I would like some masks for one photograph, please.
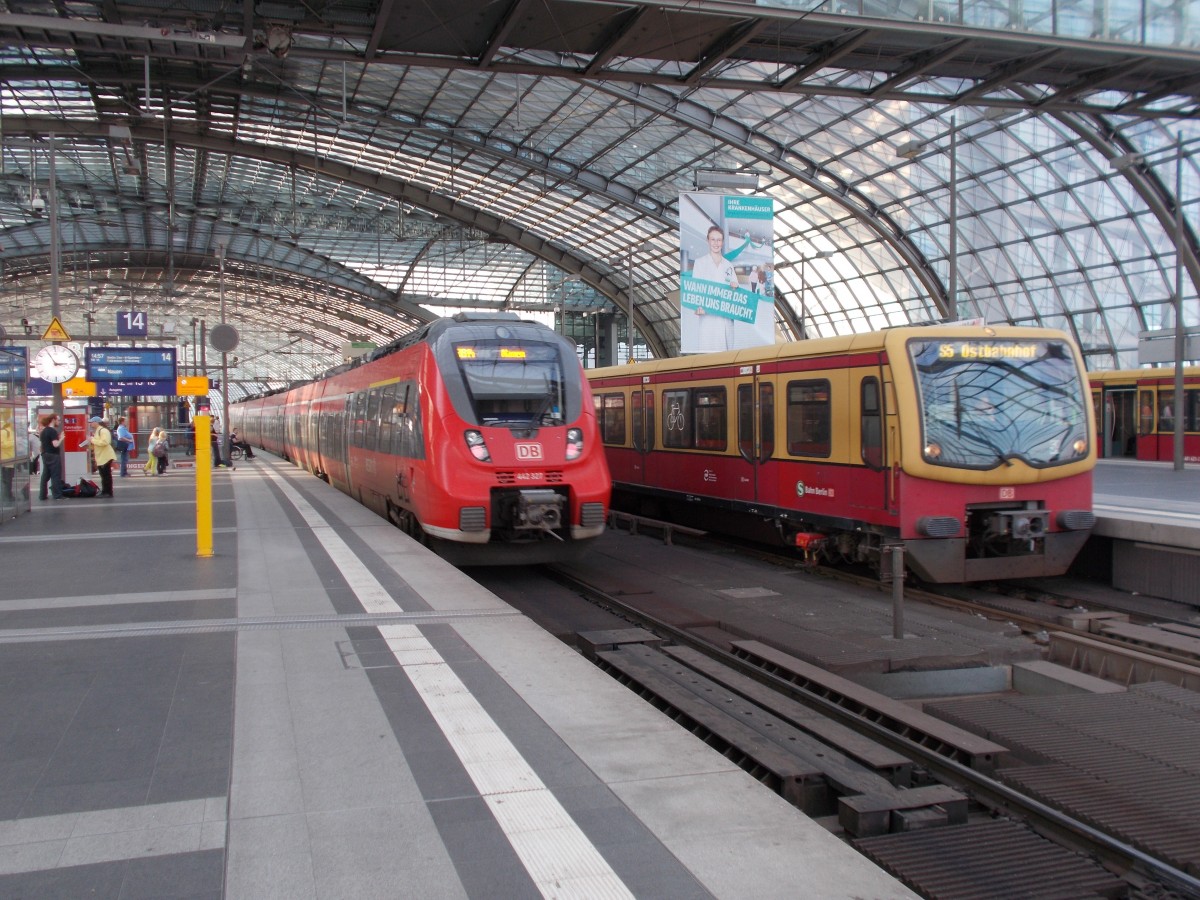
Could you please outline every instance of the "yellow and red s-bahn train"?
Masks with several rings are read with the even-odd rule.
[[[959,582],[1065,573],[1093,528],[1092,475],[1096,457],[1084,369],[1077,346],[1062,332],[1034,328],[940,326],[915,327],[599,369],[588,372],[614,485],[613,506],[635,513],[773,540],[802,549],[808,559],[865,563],[889,572],[892,546],[903,543],[906,567],[928,582]]]
[[[1169,461],[1174,459],[1174,425],[1181,413],[1184,433],[1184,457],[1187,462],[1200,462],[1200,367],[1184,367],[1184,401],[1181,408],[1175,401],[1174,367],[1146,369],[1090,372],[1089,376],[1098,440],[1098,454],[1105,458],[1132,458],[1151,461]]]
[[[458,565],[552,562],[569,558],[605,531],[611,485],[589,389],[572,342],[543,325],[505,314],[461,314],[436,321],[358,361],[305,384],[240,402],[231,408],[231,424],[241,438],[298,464],[377,512]]]

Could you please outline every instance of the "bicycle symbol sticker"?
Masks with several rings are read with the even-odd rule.
[[[671,409],[666,418],[666,426],[668,431],[683,431],[685,426],[685,416],[677,400],[671,403]]]

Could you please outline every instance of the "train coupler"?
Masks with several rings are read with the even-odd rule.
[[[563,540],[554,530],[561,526],[566,498],[552,490],[546,489],[528,489],[519,491],[517,507],[517,528],[524,530],[542,531],[558,539]]]
[[[802,552],[805,564],[809,566],[816,566],[819,553],[824,549],[828,536],[817,532],[797,532],[793,538],[794,545]]]

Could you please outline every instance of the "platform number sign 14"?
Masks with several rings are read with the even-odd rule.
[[[145,337],[147,333],[147,315],[145,311],[131,311],[117,312],[117,335],[121,337]]]

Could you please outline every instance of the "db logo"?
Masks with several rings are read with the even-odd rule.
[[[525,461],[542,460],[544,457],[542,445],[539,443],[517,443],[515,446],[517,459]]]
[[[1014,500],[1016,493],[1015,488],[1009,487],[1002,487],[999,491],[999,498],[1002,500]]]

